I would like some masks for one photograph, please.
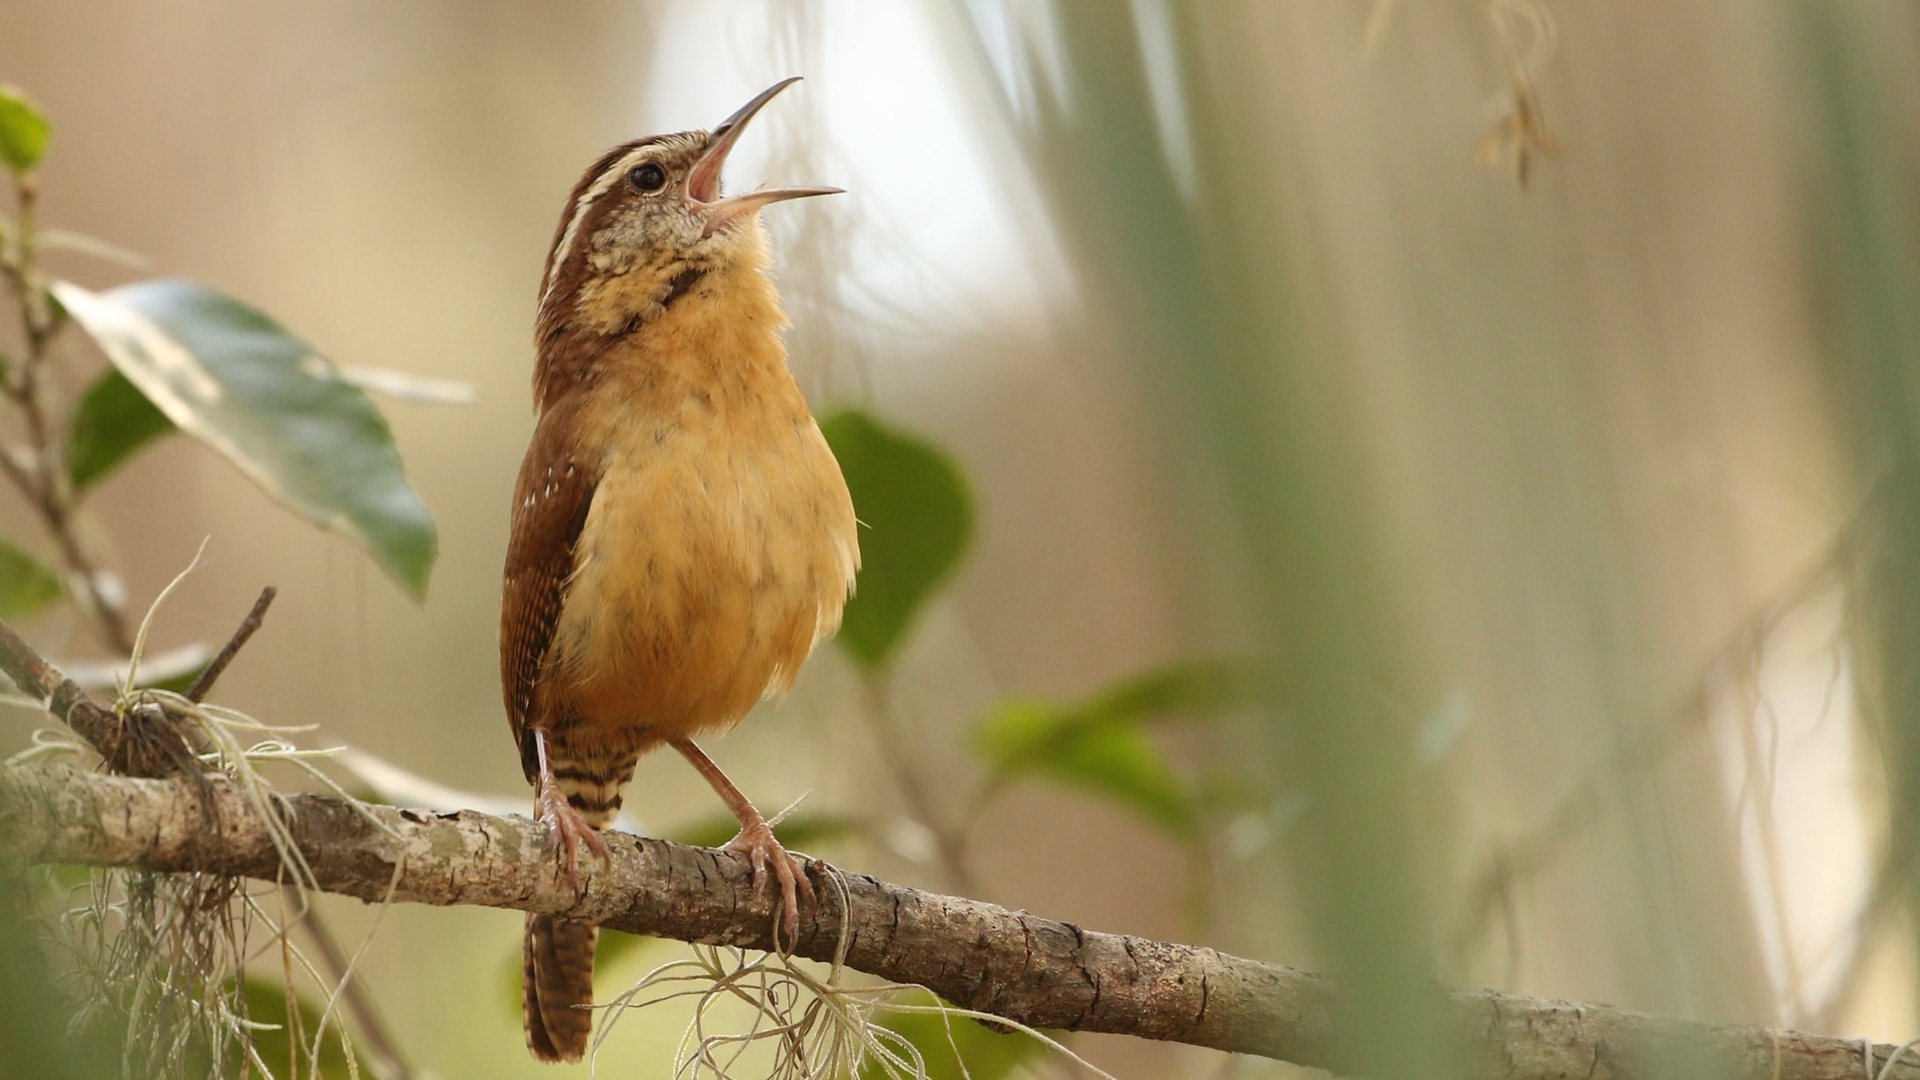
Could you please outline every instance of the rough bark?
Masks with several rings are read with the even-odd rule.
[[[126,775],[154,777],[185,773],[196,776],[191,749],[174,719],[154,705],[134,709],[124,718],[100,704],[56,667],[46,661],[6,623],[0,620],[0,668],[21,692],[39,699],[50,714],[59,719],[101,754],[112,770]]]
[[[980,902],[926,893],[814,863],[809,869],[820,903],[803,913],[797,955],[830,960],[844,914],[849,966],[884,978],[926,986],[946,999],[1037,1027],[1122,1033],[1267,1056],[1311,1066],[1338,1068],[1337,984],[1317,975],[1190,946],[1101,933]],[[646,935],[765,949],[771,947],[772,899],[753,893],[743,857],[623,834],[610,834],[611,867],[587,860],[577,894],[560,873],[546,829],[525,818],[370,807],[373,819],[336,798],[296,794],[280,801],[279,813],[325,891],[379,902],[398,874],[395,900],[439,905],[480,905],[563,915]],[[1464,1076],[1529,1078],[1686,1076],[1797,1080],[1876,1078],[1893,1047],[1864,1048],[1860,1041],[1663,1019],[1603,1006],[1436,989],[1437,1003],[1450,1017]],[[21,861],[207,872],[276,880],[283,874],[264,819],[239,792],[217,781],[207,803],[186,781],[134,779],[90,773],[68,766],[0,766],[0,857]],[[1920,1080],[1920,1065],[1902,1060],[1888,1076]]]
[[[120,747],[122,726],[113,713],[97,704],[76,684],[42,658],[5,621],[0,621],[0,671],[4,671],[21,691],[44,702],[48,712],[65,722],[106,757],[111,758]]]

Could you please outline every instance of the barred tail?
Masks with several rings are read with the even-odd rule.
[[[597,928],[592,924],[561,919],[547,915],[528,914],[524,950],[523,1017],[528,1046],[537,1059],[549,1062],[578,1062],[585,1056],[592,1024],[594,961]],[[574,758],[560,746],[551,765],[555,781],[571,808],[595,830],[607,829],[617,816],[623,802],[621,792],[633,775],[635,756],[626,755],[607,760],[582,761]]]
[[[586,1052],[592,1021],[594,958],[597,929],[593,924],[561,920],[549,915],[528,914],[524,950],[523,1015],[527,1043],[535,1058],[548,1062],[578,1062]]]

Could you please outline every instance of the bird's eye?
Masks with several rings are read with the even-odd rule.
[[[660,165],[653,163],[646,163],[633,167],[627,175],[630,183],[639,193],[648,194],[656,193],[663,189],[667,181],[666,173]]]

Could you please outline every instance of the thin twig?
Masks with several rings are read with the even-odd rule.
[[[29,472],[15,459],[9,447],[0,446],[0,468],[30,501],[35,501],[36,486]]]
[[[53,429],[42,383],[51,344],[62,326],[61,318],[49,307],[34,264],[37,185],[30,174],[16,178],[17,226],[13,251],[0,253],[0,274],[6,277],[13,292],[26,341],[26,351],[17,369],[17,381],[7,384],[6,394],[20,410],[26,426],[33,469],[22,468],[0,447],[4,473],[34,509],[58,547],[72,577],[78,579],[85,594],[85,607],[108,645],[123,657],[131,653],[133,642],[122,608],[103,586],[100,569],[86,552],[74,527],[74,503],[59,440]]]
[[[188,688],[185,695],[190,701],[201,702],[237,653],[260,627],[266,611],[277,595],[277,589],[271,585],[263,588],[249,612],[225,644]]]

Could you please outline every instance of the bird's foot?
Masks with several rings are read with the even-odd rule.
[[[566,799],[555,782],[550,780],[541,785],[537,799],[537,819],[549,825],[562,860],[570,887],[578,892],[580,885],[578,848],[583,845],[598,856],[608,868],[611,864],[610,852],[602,836]]]
[[[791,949],[797,938],[799,927],[798,897],[803,895],[810,905],[816,900],[814,891],[801,860],[787,852],[776,839],[770,825],[756,815],[754,819],[744,823],[740,833],[725,845],[722,850],[746,854],[750,862],[753,889],[757,895],[763,891],[769,866],[781,889],[783,934],[782,943]]]

